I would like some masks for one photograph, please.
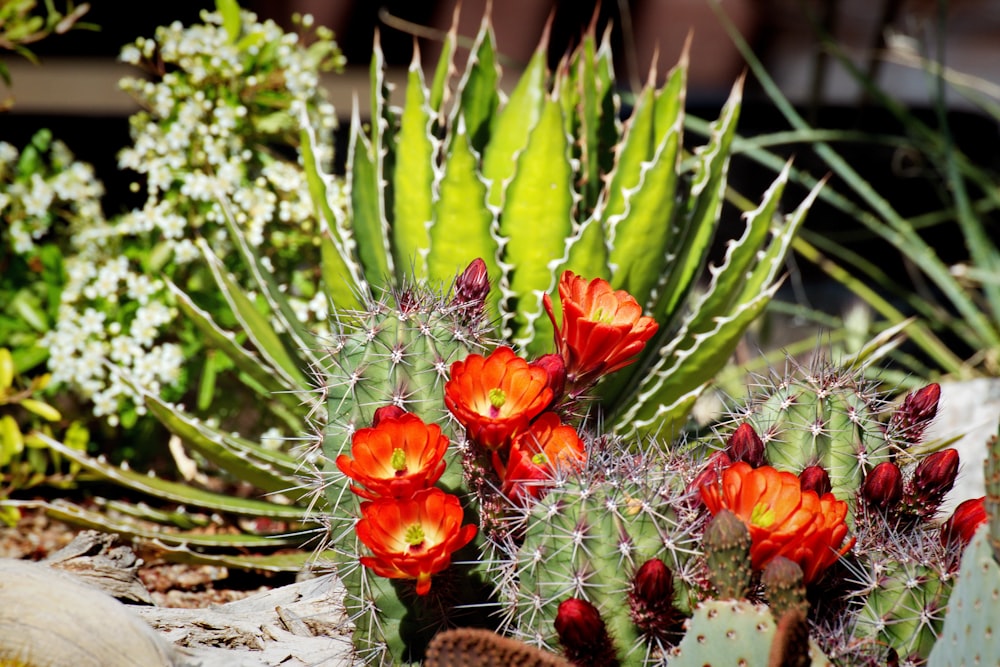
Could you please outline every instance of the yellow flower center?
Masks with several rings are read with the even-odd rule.
[[[599,323],[608,324],[614,322],[614,313],[605,311],[602,307],[599,307],[591,313],[591,319]]]
[[[776,521],[776,513],[770,506],[765,503],[759,503],[752,509],[750,520],[751,524],[763,528],[768,528]]]
[[[540,452],[531,457],[532,462],[537,465],[543,465],[548,462],[548,458],[543,452]]]
[[[416,548],[422,545],[425,539],[425,534],[423,528],[420,524],[412,524],[405,531],[403,539],[412,548]]]
[[[406,458],[405,451],[400,448],[394,448],[391,455],[390,464],[393,469],[398,473],[406,472]]]
[[[502,408],[506,401],[506,394],[501,388],[494,388],[489,390],[488,396],[491,406],[496,409]]]

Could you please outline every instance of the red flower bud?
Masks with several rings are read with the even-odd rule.
[[[828,473],[822,466],[814,465],[806,468],[799,474],[800,484],[803,491],[807,490],[811,490],[821,497],[832,490],[832,484]]]
[[[726,451],[733,462],[742,461],[749,463],[753,467],[758,467],[764,463],[764,443],[749,423],[743,422],[729,438],[727,444]]]
[[[458,277],[455,282],[453,298],[450,305],[462,307],[468,316],[477,316],[482,313],[486,298],[490,290],[490,284],[485,260],[476,257]]]
[[[969,499],[959,504],[954,511],[952,515],[942,527],[941,532],[942,543],[956,542],[964,548],[971,540],[979,527],[989,519],[984,506],[985,497]]]
[[[905,446],[913,445],[920,442],[926,428],[936,415],[938,405],[940,397],[940,385],[934,383],[907,395],[899,409],[893,415],[890,421],[890,432]]]
[[[901,471],[896,464],[886,461],[876,466],[865,478],[862,488],[862,496],[871,507],[885,511],[893,510],[903,496],[903,480]]]
[[[529,364],[546,370],[548,385],[552,392],[554,401],[558,401],[562,394],[565,386],[566,376],[566,370],[565,363],[562,356],[558,354],[545,354]]]
[[[636,572],[633,578],[634,593],[645,601],[654,603],[665,598],[670,599],[673,595],[673,578],[669,569],[659,558],[654,558],[645,562]]]
[[[924,458],[917,466],[914,472],[908,497],[910,504],[922,514],[927,515],[933,514],[944,497],[953,486],[957,476],[959,467],[959,455],[957,450],[950,448],[933,453]]]
[[[578,598],[568,598],[559,605],[554,625],[566,657],[578,667],[611,667],[619,664],[610,636],[597,608],[589,602]]]
[[[378,408],[374,413],[372,421],[372,428],[377,427],[381,421],[388,419],[395,419],[407,414],[407,411],[395,405],[388,405]]]

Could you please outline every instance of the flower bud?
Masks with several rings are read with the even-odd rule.
[[[799,475],[802,491],[811,490],[821,497],[832,490],[832,484],[828,473],[822,466],[816,465],[805,468]]]
[[[566,370],[565,363],[561,355],[557,354],[545,354],[529,364],[546,370],[548,388],[552,389],[554,401],[558,401],[562,395],[565,386],[566,376]]]
[[[916,467],[911,483],[912,487],[909,502],[915,507],[920,509],[922,514],[932,514],[948,492],[953,486],[958,473],[959,463],[959,452],[953,448],[948,448],[934,453],[924,458]]]
[[[567,658],[579,667],[618,666],[618,661],[615,650],[605,624],[596,607],[589,602],[578,598],[568,598],[559,604],[554,626]]]
[[[902,474],[898,466],[894,463],[886,461],[879,464],[866,476],[862,488],[862,496],[871,507],[885,511],[893,510],[901,499],[903,494],[903,481]]]
[[[984,505],[985,497],[969,499],[959,504],[952,515],[942,527],[941,532],[942,543],[956,543],[964,547],[970,542],[980,525],[988,521],[988,517]]]
[[[643,635],[650,638],[666,640],[670,633],[676,630],[682,617],[673,604],[674,590],[672,573],[662,560],[655,558],[647,561],[637,570],[632,579],[632,589],[629,594],[629,603],[632,620]]]
[[[729,438],[727,443],[726,452],[733,462],[742,461],[748,463],[753,467],[758,467],[764,463],[764,443],[749,423],[743,422]]]
[[[940,396],[940,385],[934,383],[907,395],[899,409],[893,415],[890,422],[890,433],[900,440],[900,444],[907,446],[919,443],[922,439],[925,430],[936,414]]]
[[[450,305],[462,307],[468,317],[475,317],[482,313],[487,296],[490,290],[490,284],[485,260],[476,257],[456,279],[454,289],[454,296]]]
[[[395,405],[388,405],[378,408],[374,413],[372,421],[372,427],[377,427],[382,420],[389,419],[396,419],[407,413],[407,411]]]

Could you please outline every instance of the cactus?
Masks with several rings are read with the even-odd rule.
[[[963,553],[956,583],[950,597],[947,611],[938,641],[931,652],[927,663],[928,667],[959,667],[1000,664],[1000,644],[997,640],[997,621],[1000,617],[1000,523],[1000,436],[993,436],[989,442],[985,470],[986,496],[982,499],[986,517],[973,519],[981,524]]]
[[[670,667],[768,667],[775,664],[781,665],[787,663],[771,661],[772,646],[777,634],[777,625],[769,608],[765,605],[755,605],[746,601],[716,600],[700,603],[687,623],[684,638],[670,653],[669,662]],[[832,667],[833,663],[828,660],[816,644],[810,641],[807,645],[808,662],[804,663],[813,667]]]
[[[678,507],[677,494],[684,491],[678,474],[656,470],[651,460],[648,469],[637,468],[627,469],[622,461],[608,465],[592,460],[586,471],[557,485],[540,501],[529,506],[512,506],[512,533],[524,537],[506,545],[510,551],[496,578],[501,582],[499,595],[504,602],[504,621],[501,627],[509,634],[552,651],[559,650],[554,624],[560,602],[575,596],[596,605],[618,645],[621,664],[643,664],[647,649],[631,616],[625,593],[630,589],[635,572],[651,558],[660,558],[670,569],[678,591],[673,600],[682,608],[691,606],[687,591],[696,584],[696,572],[690,555],[697,550],[696,525],[693,511]],[[614,448],[617,443],[606,443],[607,448]]]
[[[424,667],[506,667],[512,665],[527,667],[572,667],[571,663],[556,655],[542,651],[512,639],[504,637],[488,630],[463,628],[439,632],[434,638],[428,648]]]

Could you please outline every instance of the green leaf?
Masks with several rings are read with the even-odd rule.
[[[285,382],[302,390],[308,390],[309,384],[299,367],[296,359],[291,356],[270,322],[258,309],[223,266],[221,261],[214,253],[203,239],[199,239],[198,244],[215,279],[222,293],[236,317],[259,353],[282,375]]]
[[[546,33],[506,104],[496,117],[490,140],[483,152],[482,174],[489,184],[488,203],[492,206],[501,206],[504,202],[504,191],[514,171],[518,154],[525,148],[530,133],[539,119],[546,100],[545,80],[547,73],[546,63],[548,46]]]
[[[730,147],[733,139],[741,105],[742,80],[736,83],[719,119],[712,126],[713,131],[709,143],[697,151],[697,165],[691,187],[691,198],[679,222],[680,232],[669,250],[673,258],[658,289],[659,299],[653,307],[653,314],[659,322],[673,321],[693,282],[702,270],[720,215],[730,155]]]
[[[237,0],[216,0],[216,7],[222,17],[222,24],[229,37],[229,43],[234,44],[239,39],[242,25],[240,14],[240,9]]]
[[[474,46],[469,54],[469,61],[462,79],[458,85],[459,104],[456,110],[464,120],[473,149],[480,154],[489,143],[491,127],[499,102],[500,72],[497,65],[493,33],[488,15],[484,18]]]
[[[397,137],[395,168],[393,174],[395,198],[392,231],[395,264],[408,270],[412,267],[413,277],[419,280],[427,277],[426,256],[430,243],[428,229],[433,216],[433,195],[435,140],[431,133],[433,112],[427,103],[426,90],[418,53],[416,49],[409,69],[405,104]]]
[[[562,120],[560,106],[556,100],[547,99],[538,123],[532,131],[527,145],[518,157],[516,170],[507,191],[507,198],[498,228],[503,242],[503,264],[514,269],[501,279],[504,325],[512,327],[511,338],[516,345],[523,346],[531,355],[547,352],[551,346],[552,324],[543,313],[542,295],[552,291],[556,282],[554,271],[565,259],[568,237],[572,236],[573,175],[568,156],[569,147]]]
[[[259,535],[244,533],[216,533],[169,530],[125,518],[113,518],[105,514],[87,509],[64,500],[60,499],[42,505],[46,515],[73,525],[105,532],[113,532],[131,539],[155,540],[159,544],[177,548],[208,548],[253,550],[258,549],[272,549],[284,546],[300,546],[308,537],[302,534],[280,535]]]
[[[383,220],[383,189],[378,183],[381,178],[371,144],[361,126],[360,119],[356,112],[352,118],[351,137],[347,158],[349,166],[346,187],[350,197],[352,217],[351,223],[355,238],[357,250],[365,278],[371,285],[383,285],[390,281],[393,274],[390,264],[391,259],[386,227]]]
[[[458,15],[459,7],[456,7],[452,25],[441,44],[441,50],[431,86],[428,103],[435,113],[440,113],[446,96],[448,82],[453,69],[453,60],[456,49],[457,41]]]
[[[263,358],[238,344],[234,335],[218,326],[209,313],[199,308],[185,292],[168,279],[164,279],[165,284],[172,294],[176,303],[204,338],[206,344],[219,350],[231,360],[237,369],[253,378],[262,390],[265,398],[277,400],[294,409],[301,408],[301,398],[293,393],[297,388],[292,384],[284,381],[283,376]]]
[[[112,465],[91,457],[44,434],[38,434],[49,448],[94,474],[121,486],[161,500],[199,508],[209,511],[240,515],[263,517],[302,522],[306,510],[299,506],[278,504],[260,500],[243,498],[229,494],[215,493],[183,483],[173,482]]]
[[[321,169],[315,149],[317,144],[314,130],[309,123],[308,118],[303,112],[300,149],[308,186],[321,231],[319,237],[321,250],[322,272],[324,288],[331,302],[336,308],[347,310],[361,308],[361,301],[359,296],[362,291],[361,270],[351,252],[351,240],[339,226],[337,218],[329,202],[328,194],[335,186],[334,179],[325,175]]]
[[[429,279],[433,283],[450,281],[475,258],[480,257],[486,262],[489,276],[499,276],[497,243],[489,232],[495,218],[486,205],[487,186],[478,176],[477,157],[471,147],[464,120],[459,118],[449,140],[439,191],[439,197],[435,203],[433,224],[430,229],[430,252],[427,258]],[[493,288],[490,300],[492,313],[496,314],[497,289]]]

